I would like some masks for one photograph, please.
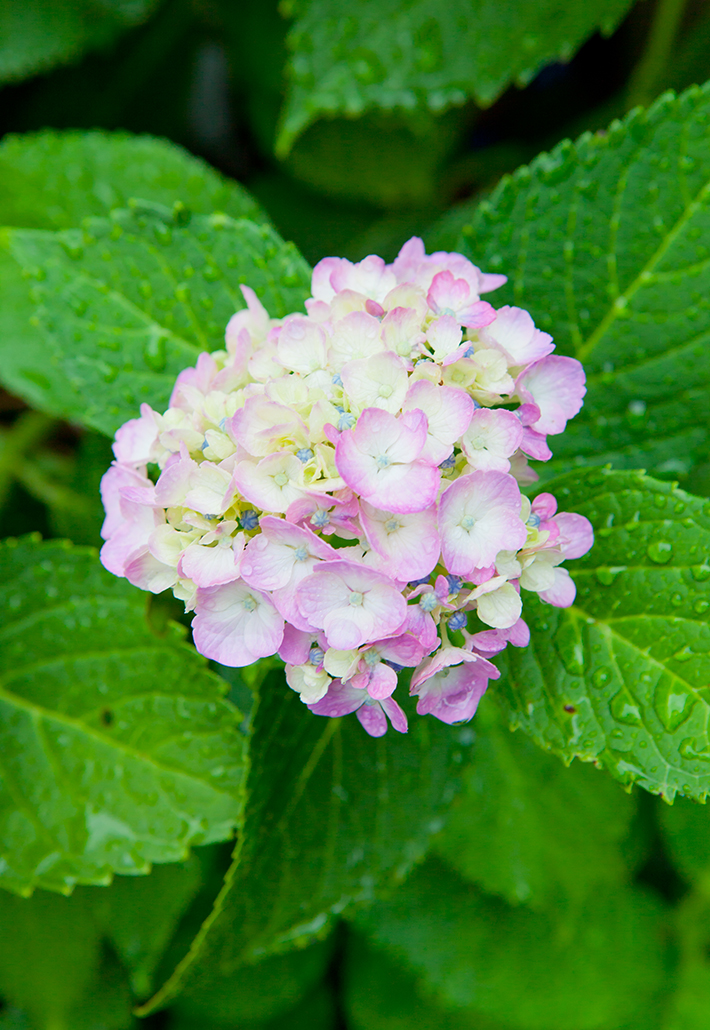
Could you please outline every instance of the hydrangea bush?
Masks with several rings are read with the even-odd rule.
[[[706,1030],[710,1005],[708,966],[710,738],[710,82],[710,14],[683,0],[537,0],[389,0],[180,3],[175,0],[31,0],[0,7],[1,132],[0,194],[0,1030],[136,1030],[257,1030]],[[215,166],[156,136],[169,131]],[[32,129],[53,121],[103,130]]]
[[[534,591],[549,604],[567,608],[575,598],[575,585],[561,562],[584,555],[594,543],[591,523],[582,515],[559,511],[553,494],[540,493],[531,504],[519,488],[538,479],[527,460],[551,458],[546,436],[560,433],[582,405],[586,377],[577,359],[554,355],[552,336],[537,329],[527,311],[479,299],[507,281],[504,275],[483,273],[460,253],[426,254],[421,240],[413,237],[390,266],[374,255],[356,264],[341,258],[324,258],[314,269],[307,311],[272,320],[251,287],[241,286],[248,307],[234,315],[226,328],[226,350],[201,354],[196,366],[179,373],[167,412],[159,414],[148,405],[117,431],[114,447],[116,460],[101,482],[106,513],[101,560],[108,570],[153,593],[170,588],[193,613],[196,649],[225,666],[245,666],[277,653],[286,663],[286,682],[317,715],[342,716],[353,711],[370,735],[407,730],[407,718],[393,696],[401,669],[412,668],[410,693],[418,697],[417,712],[452,724],[471,719],[490,679],[500,675],[490,659],[508,645],[528,644],[521,591]]]

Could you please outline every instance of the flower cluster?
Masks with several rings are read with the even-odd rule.
[[[490,679],[500,675],[490,659],[507,645],[526,646],[530,635],[522,617],[521,589],[535,591],[551,605],[570,606],[575,586],[560,562],[583,555],[593,543],[590,523],[580,515],[557,512],[554,496],[542,493],[531,504],[518,486],[537,479],[527,460],[551,458],[546,436],[559,433],[581,406],[586,387],[580,362],[553,354],[552,337],[536,328],[528,312],[508,305],[497,310],[479,297],[505,283],[505,276],[483,273],[460,254],[426,254],[421,240],[413,238],[390,266],[374,255],[358,263],[327,257],[315,267],[307,313],[272,320],[250,288],[241,287],[247,304],[226,326],[226,350],[200,356],[195,367],[179,373],[168,410],[161,415],[146,405],[115,434],[115,461],[101,483],[106,512],[101,559],[108,570],[151,592],[171,589],[194,613],[194,641],[200,652],[226,666],[244,666],[276,653],[285,661],[288,684],[315,713],[332,717],[355,712],[369,734],[407,730],[406,717],[393,696],[401,669],[409,667],[418,712],[452,723],[470,719]]]

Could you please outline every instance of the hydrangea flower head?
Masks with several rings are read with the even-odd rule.
[[[115,461],[101,482],[106,517],[101,557],[106,569],[153,593],[170,588],[194,615],[193,630],[197,650],[224,665],[244,666],[277,653],[286,664],[286,681],[316,715],[338,717],[354,712],[367,733],[407,732],[407,718],[394,697],[402,670],[412,669],[410,693],[417,698],[417,712],[451,724],[469,720],[497,670],[490,660],[507,646],[526,647],[530,635],[521,613],[526,590],[561,608],[573,603],[576,588],[562,562],[585,554],[593,544],[592,526],[582,515],[558,512],[554,496],[542,493],[531,504],[519,488],[538,478],[527,459],[549,460],[548,435],[560,433],[581,407],[586,381],[579,361],[554,355],[552,337],[536,328],[529,312],[480,299],[506,282],[504,276],[485,274],[460,254],[426,254],[422,241],[414,237],[390,266],[374,255],[358,263],[327,257],[315,267],[307,311],[272,320],[251,288],[242,286],[246,306],[226,326],[225,350],[200,355],[195,367],[179,373],[168,410],[161,414],[147,406],[116,432]]]

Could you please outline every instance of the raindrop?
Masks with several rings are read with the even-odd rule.
[[[672,544],[666,541],[656,541],[648,546],[647,551],[648,557],[653,561],[659,564],[665,564],[671,559],[672,553]]]
[[[143,358],[147,366],[153,371],[157,373],[164,371],[166,364],[166,338],[164,334],[156,333],[149,338],[143,350]]]
[[[691,574],[694,580],[702,582],[710,578],[710,565],[704,563],[701,565],[696,565],[691,567]]]
[[[599,583],[605,586],[611,586],[620,572],[626,571],[626,566],[619,566],[615,567],[601,567],[595,570],[595,576]]]
[[[676,593],[671,596],[670,601],[671,605],[675,607],[680,607],[683,603],[684,599],[682,594]]]
[[[612,676],[611,671],[606,667],[602,666],[595,671],[592,677],[592,682],[595,687],[600,688],[607,684],[610,680]]]
[[[681,662],[685,662],[689,660],[694,656],[694,652],[687,645],[674,654],[673,657],[676,661]]]
[[[676,514],[680,514],[684,512],[686,507],[685,503],[681,501],[677,501],[674,507],[674,511]]]
[[[658,493],[654,495],[654,504],[657,508],[661,509],[666,506],[667,499],[665,495]]]
[[[695,612],[700,615],[704,613],[710,606],[710,601],[704,598],[700,598],[694,603],[693,607]]]
[[[694,703],[694,699],[687,691],[678,689],[672,680],[666,679],[659,683],[654,694],[654,708],[659,719],[668,732],[673,732],[690,716]]]
[[[610,710],[612,715],[617,721],[627,725],[641,725],[642,722],[639,708],[632,696],[626,688],[622,688],[612,699],[610,703]]]

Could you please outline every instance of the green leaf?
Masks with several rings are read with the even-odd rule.
[[[533,633],[529,648],[507,648],[507,674],[497,688],[514,726],[521,726],[537,743],[569,761],[575,757],[602,765],[629,787],[635,782],[671,802],[677,792],[703,800],[710,789],[709,684],[710,680],[710,503],[639,473],[591,469],[565,475],[547,485],[557,497],[561,509],[578,512],[592,520],[597,542],[587,555],[569,565],[578,590],[574,606],[559,610],[526,593],[523,614]]]
[[[178,1009],[170,1009],[170,1030],[236,1030],[277,1030],[337,1030],[342,1025],[338,1018],[339,1012],[333,989],[329,984],[324,983],[292,1009],[265,1021],[259,1020],[240,1020],[238,1024],[206,1020],[202,1017],[194,1018],[185,1015]]]
[[[578,762],[567,769],[555,758],[540,751],[526,736],[508,732],[492,699],[487,697],[476,713],[472,759],[463,775],[463,790],[452,809],[443,832],[435,838],[434,847],[460,874],[514,904],[523,902],[540,909],[559,898],[573,902],[597,885],[610,886],[630,878],[622,849],[636,805],[614,782]]]
[[[710,1004],[710,933],[708,929],[710,918],[710,901],[707,895],[700,892],[691,892],[675,911],[675,928],[680,947],[679,963],[674,978],[674,992],[664,1013],[661,1030],[703,1030],[707,1027]]]
[[[349,1030],[463,1030],[509,1030],[509,1026],[466,1009],[448,1010],[442,1007],[406,967],[394,962],[381,950],[370,947],[360,933],[351,932],[348,937],[348,944],[344,964],[344,1001]]]
[[[692,88],[678,98],[666,93],[647,111],[637,109],[606,132],[583,135],[575,144],[567,141],[504,180],[489,200],[480,205],[471,225],[464,229],[465,252],[481,267],[509,275],[509,283],[495,294],[495,304],[512,303],[530,310],[538,325],[554,334],[558,351],[578,357],[585,365],[589,386],[582,411],[552,443],[556,471],[578,464],[601,464],[610,461],[618,468],[644,467],[658,473],[686,473],[707,451],[707,411],[710,398],[710,305],[707,300],[710,278],[708,235],[710,231],[710,86]]]
[[[131,1025],[131,998],[125,976],[112,958],[103,953],[100,931],[93,918],[90,892],[81,892],[69,899],[39,891],[30,899],[22,899],[0,891],[0,994],[4,1001],[24,1011],[30,1019],[26,1030],[120,1030]]]
[[[237,183],[225,178],[204,162],[167,140],[121,133],[48,130],[31,134],[6,136],[0,145],[0,225],[58,230],[79,226],[84,218],[106,216],[112,209],[125,207],[133,197],[171,207],[177,201],[196,214],[208,215],[219,210],[236,219],[245,218],[264,223],[267,219],[257,202]]]
[[[157,0],[26,0],[22,4],[9,2],[0,6],[0,83],[19,80],[76,59],[88,50],[104,46],[130,27],[143,21],[157,5]]]
[[[178,925],[180,918],[203,885],[202,867],[197,857],[193,854],[186,862],[156,866],[148,877],[116,877],[109,888],[98,891],[90,887],[78,889],[74,897],[86,892],[92,907],[96,923],[110,942],[130,976],[133,993],[139,998],[147,996],[151,991],[153,974]]]
[[[441,1006],[476,1013],[522,1030],[617,1030],[651,1008],[665,979],[662,912],[659,905],[642,892],[631,888],[596,889],[577,907],[561,914],[553,908],[540,914],[481,894],[436,859],[428,859],[391,898],[357,915],[355,923],[375,946],[419,979],[421,992],[435,997]]]
[[[178,997],[170,1011],[180,1019],[198,1026],[212,1023],[231,1028],[278,1018],[285,1020],[290,1009],[307,998],[324,976],[333,954],[333,938],[326,941],[317,941],[309,946],[283,955],[273,955],[250,967],[246,976],[244,969],[235,970],[228,975],[210,977],[208,984],[195,983],[194,988],[185,996]]]
[[[679,800],[671,807],[664,807],[660,814],[660,823],[664,842],[674,864],[683,877],[704,891],[710,899],[710,813],[706,805],[699,805],[686,800]]]
[[[526,85],[546,62],[569,58],[598,27],[609,34],[630,7],[632,0],[595,0],[586,4],[563,3],[558,0],[539,0],[534,5],[523,0],[457,0],[443,4],[432,0],[361,0],[354,5],[338,0],[291,0],[285,7],[296,19],[287,39],[292,55],[288,68],[290,83],[276,151],[285,155],[296,137],[318,117],[340,114],[355,118],[368,108],[439,111],[463,104],[470,96],[483,106],[492,103],[511,82]]]
[[[182,860],[190,846],[229,838],[241,816],[245,776],[245,740],[239,731],[240,713],[221,697],[224,686],[193,650],[184,645],[178,627],[172,626],[159,638],[145,621],[145,595],[102,570],[94,551],[27,538],[0,544],[0,820],[0,882],[11,890],[27,894],[37,885],[68,892],[75,883],[107,884],[114,873],[148,873],[151,863]]]
[[[136,416],[142,401],[164,411],[178,372],[195,362],[200,352],[224,346],[224,330],[231,315],[244,305],[239,283],[251,284],[273,317],[281,317],[301,306],[310,289],[310,270],[291,243],[286,245],[271,228],[219,214],[193,217],[187,226],[182,224],[182,213],[138,202],[131,210],[115,211],[110,219],[94,219],[83,229],[55,233],[38,230],[7,229],[1,240],[26,278],[23,299],[17,304],[18,275],[9,278],[9,318],[4,322],[5,279],[0,284],[0,354],[3,382],[38,408],[82,422],[111,436],[126,419]],[[22,307],[29,292],[37,308],[27,347],[18,331]]]
[[[213,983],[273,953],[284,952],[325,931],[332,916],[348,906],[374,898],[380,891],[402,879],[427,848],[430,834],[441,827],[441,816],[455,789],[454,771],[465,750],[448,726],[416,716],[406,737],[390,732],[379,740],[368,737],[354,718],[340,720],[315,717],[285,685],[282,674],[272,674],[262,685],[252,734],[249,793],[244,832],[222,892],[190,953],[143,1013],[166,1004],[181,988],[188,1000],[192,991],[209,992]]]

